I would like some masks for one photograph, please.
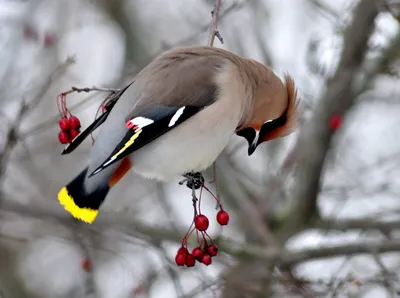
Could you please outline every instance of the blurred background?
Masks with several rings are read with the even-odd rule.
[[[216,162],[217,177],[223,204],[231,217],[229,225],[222,228],[215,221],[215,202],[209,194],[203,194],[202,212],[210,218],[209,233],[221,249],[209,267],[199,263],[191,268],[176,266],[174,260],[176,252],[193,218],[191,191],[177,183],[164,184],[152,182],[130,173],[111,191],[96,222],[92,225],[76,224],[59,204],[56,197],[60,188],[80,171],[86,162],[91,143],[90,138],[70,155],[60,156],[64,146],[58,142],[58,124],[57,95],[74,87],[120,88],[132,80],[135,74],[161,52],[177,46],[207,44],[214,0],[0,0],[0,298],[36,297],[40,298],[71,297],[115,298],[132,297],[230,297],[400,297],[400,102],[399,98],[400,0],[222,0],[218,28],[225,44],[216,39],[214,45],[269,65],[281,79],[286,72],[294,78],[301,100],[299,129],[288,137],[262,144],[251,158],[247,156],[247,142],[242,138],[233,135],[229,145]],[[80,118],[84,128],[91,123],[100,104],[107,94],[102,92],[68,94],[68,105],[72,113]],[[205,174],[207,183],[214,178],[210,168]],[[215,183],[208,183],[209,187],[215,191]]]

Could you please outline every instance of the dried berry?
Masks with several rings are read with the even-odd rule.
[[[201,215],[197,215],[194,220],[196,229],[200,231],[204,231],[207,230],[208,226],[209,226],[209,222],[208,218],[204,215],[200,214]]]
[[[224,211],[225,210],[220,210],[217,214],[217,222],[221,225],[227,225],[229,221],[229,216],[228,212]]]

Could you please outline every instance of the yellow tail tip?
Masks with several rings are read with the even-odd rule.
[[[70,213],[73,217],[87,223],[93,223],[96,218],[98,214],[98,210],[96,210],[88,208],[82,208],[76,205],[73,199],[69,194],[66,188],[67,187],[63,187],[58,194],[58,199],[61,205],[65,207],[63,208]]]

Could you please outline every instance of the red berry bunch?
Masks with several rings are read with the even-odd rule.
[[[71,143],[74,138],[79,135],[81,126],[80,124],[80,120],[75,116],[71,115],[69,118],[65,117],[61,118],[59,122],[60,131],[58,135],[60,143],[64,144]]]
[[[66,94],[62,93],[57,99],[58,106],[61,117],[62,117],[59,122],[60,131],[58,136],[60,143],[64,144],[71,143],[74,138],[79,135],[81,126],[80,120],[76,116],[72,115],[66,106]]]
[[[188,232],[183,239],[181,247],[179,248],[175,257],[175,261],[178,266],[182,266],[193,267],[197,261],[207,266],[211,264],[213,257],[217,256],[219,250],[217,246],[206,232],[209,226],[209,220],[207,216],[201,213],[201,201],[203,189],[206,189],[216,200],[220,209],[216,217],[217,222],[222,226],[227,225],[229,221],[229,214],[222,207],[222,205],[219,200],[207,187],[203,185],[200,190],[200,196],[197,201],[197,198],[193,199],[194,216],[192,224],[190,227]],[[194,248],[190,253],[187,246],[188,240],[193,233],[194,231],[197,238],[198,246]]]

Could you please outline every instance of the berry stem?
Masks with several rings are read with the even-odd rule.
[[[207,186],[203,185],[202,187],[208,191],[213,197],[217,202],[218,206],[222,211],[223,207],[222,209],[222,203],[221,205],[219,198],[216,197],[210,190]]]
[[[213,240],[212,239],[205,230],[203,233],[204,233],[203,236],[205,238],[204,234],[205,235],[208,237],[212,244],[213,244]],[[203,240],[207,243],[206,239]]]
[[[201,187],[200,190],[199,199],[198,206],[199,210],[199,214],[201,214],[201,203],[202,195],[203,187]]]
[[[187,242],[189,238],[195,229],[194,226],[192,230],[191,228],[191,231],[185,235],[184,240],[183,238],[182,246],[187,247]]]
[[[220,202],[220,192],[219,185],[217,177],[217,172],[216,161],[214,161],[213,166],[213,172],[214,180],[216,191],[217,202]]]

